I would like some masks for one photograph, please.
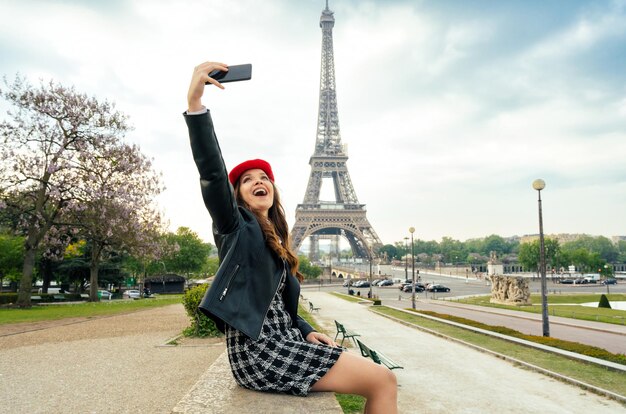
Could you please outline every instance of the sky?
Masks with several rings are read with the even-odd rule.
[[[333,33],[337,94],[341,139],[348,149],[348,167],[359,202],[366,204],[368,219],[384,244],[402,241],[412,226],[418,240],[440,240],[443,236],[463,240],[497,234],[505,237],[538,233],[537,193],[530,185],[539,177],[547,183],[541,194],[545,233],[582,233],[607,236],[626,235],[626,0],[598,1],[476,1],[329,0],[336,21]],[[19,73],[33,83],[51,79],[114,104],[129,117],[134,129],[125,137],[153,159],[167,189],[156,200],[172,231],[184,225],[212,243],[211,220],[203,205],[182,112],[186,109],[186,93],[194,66],[205,61],[254,65],[251,81],[227,84],[225,90],[208,87],[203,101],[211,111],[227,168],[253,157],[271,162],[290,226],[294,223],[296,206],[303,201],[316,136],[321,50],[320,16],[325,0],[161,1],[157,0],[57,1],[0,1],[0,74],[11,80]]]

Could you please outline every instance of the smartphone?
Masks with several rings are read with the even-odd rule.
[[[251,76],[252,64],[242,64],[240,65],[232,65],[228,67],[229,71],[223,71],[215,70],[209,73],[210,77],[222,83],[233,82],[237,81],[250,80]],[[207,81],[206,84],[210,84]]]

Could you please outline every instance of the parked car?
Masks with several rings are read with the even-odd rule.
[[[574,280],[572,279],[563,279],[558,282],[558,283],[563,284],[573,284],[574,282]]]
[[[141,292],[138,290],[127,290],[123,292],[123,297],[135,299],[137,299],[141,297]]]
[[[585,279],[581,278],[577,279],[575,279],[573,283],[576,284],[586,284],[589,282]]]
[[[448,292],[451,290],[447,286],[439,284],[431,284],[425,289],[431,292]]]
[[[359,288],[363,288],[370,287],[370,283],[367,281],[362,281],[358,286]]]
[[[394,284],[392,280],[387,280],[389,279],[385,280],[384,280],[379,283],[378,286],[393,286],[393,284]]]
[[[104,290],[98,290],[98,295],[100,299],[104,299],[111,300],[113,295],[111,292]]]
[[[604,280],[601,283],[605,285],[617,284],[617,279],[615,278],[608,278]]]
[[[407,292],[410,293],[413,291],[411,283],[403,287],[403,292]],[[416,284],[415,288],[415,292],[423,292],[424,290],[424,289],[420,284]]]
[[[399,289],[402,290],[403,290],[404,286],[409,285],[413,284],[411,283],[413,282],[409,280],[405,280],[405,281],[400,283],[399,285]]]
[[[352,279],[350,279],[346,280],[343,284],[343,287],[347,287],[352,286],[352,283],[353,285]]]

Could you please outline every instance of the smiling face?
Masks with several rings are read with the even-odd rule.
[[[238,193],[249,209],[254,211],[267,218],[269,209],[273,206],[274,198],[274,188],[273,184],[265,172],[261,169],[252,169],[244,172],[239,179]]]

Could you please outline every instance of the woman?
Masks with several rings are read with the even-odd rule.
[[[296,314],[300,288],[297,257],[291,252],[285,215],[274,182],[274,174],[268,162],[259,159],[242,162],[228,174],[225,167],[210,115],[201,102],[206,82],[224,89],[219,82],[207,75],[214,70],[228,71],[227,65],[215,62],[205,62],[195,68],[188,93],[188,109],[184,115],[188,126],[193,155],[200,174],[201,189],[204,201],[213,221],[213,232],[220,260],[220,266],[213,284],[201,302],[200,309],[215,322],[220,330],[226,334],[229,358],[233,375],[240,386],[261,391],[282,392],[305,396],[311,391],[331,391],[348,394],[358,394],[367,398],[366,413],[397,413],[397,388],[395,375],[391,371],[360,356],[345,352],[329,337],[316,331]]]

